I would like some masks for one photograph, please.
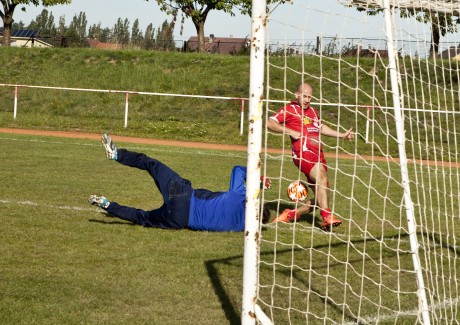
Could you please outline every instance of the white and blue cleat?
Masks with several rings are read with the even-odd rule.
[[[91,195],[88,200],[91,205],[99,206],[100,207],[106,209],[110,205],[110,201],[106,200],[108,199],[103,196],[97,195]]]
[[[103,134],[102,137],[102,143],[105,148],[106,152],[106,155],[107,159],[113,160],[117,160],[117,148],[115,144],[113,142],[111,138],[108,134]]]

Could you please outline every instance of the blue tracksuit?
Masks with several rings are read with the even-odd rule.
[[[188,228],[196,230],[223,231],[243,231],[245,222],[244,218],[245,214],[245,198],[246,190],[245,186],[246,168],[241,166],[235,166],[232,171],[230,182],[230,187],[228,192],[213,192],[206,190],[194,190],[190,204]]]
[[[124,165],[141,169],[146,171],[150,174],[163,197],[164,203],[160,208],[148,211],[120,205],[115,202],[111,202],[106,211],[122,219],[147,227],[154,227],[172,229],[189,228],[195,230],[220,231],[244,231],[245,199],[245,186],[246,168],[241,166],[234,166],[230,182],[230,188],[228,192],[214,192],[203,189],[193,189],[190,182],[159,161],[141,153],[131,152],[124,149],[118,149],[117,161]]]

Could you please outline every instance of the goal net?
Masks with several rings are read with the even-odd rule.
[[[432,324],[460,322],[460,263],[459,259],[460,227],[459,173],[460,109],[460,47],[456,30],[460,9],[460,1],[321,0],[300,0],[270,6],[268,11],[259,4],[253,9],[248,156],[248,194],[244,264],[242,324],[338,324],[351,323]],[[317,111],[323,125],[342,133],[352,128],[356,136],[350,141],[321,134],[320,139],[327,164],[329,209],[343,223],[330,231],[321,230],[322,221],[318,205],[296,220],[261,225],[259,216],[262,204],[269,208],[273,219],[287,209],[298,209],[303,204],[291,202],[286,193],[289,183],[298,179],[307,182],[307,178],[292,161],[290,135],[268,129],[266,121],[282,107],[296,99],[295,93],[299,83],[309,83],[313,89],[311,104]],[[261,173],[272,179],[272,189],[260,191],[250,183],[256,181]],[[314,191],[309,187],[309,198],[313,199]]]

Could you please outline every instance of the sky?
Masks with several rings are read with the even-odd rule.
[[[167,15],[160,10],[155,0],[146,1],[144,0],[72,0],[72,3],[68,5],[58,5],[46,8],[52,13],[56,20],[56,25],[60,16],[64,15],[66,20],[66,26],[70,23],[74,15],[78,15],[81,12],[85,12],[87,20],[89,25],[101,23],[101,27],[107,27],[112,28],[120,17],[124,20],[126,17],[131,23],[130,27],[135,20],[139,18],[140,28],[144,31],[147,26],[152,22],[154,28],[160,27],[166,18],[169,22],[173,17]],[[250,32],[250,17],[238,15],[238,17],[232,17],[228,14],[216,11],[212,11],[208,17],[205,27],[205,31],[206,35],[213,33],[224,37],[228,37],[232,35],[235,37],[246,37]],[[42,12],[43,6],[36,7],[32,5],[26,7],[26,12],[16,9],[14,16],[16,22],[22,21],[27,24]],[[195,28],[191,22],[187,20],[184,29],[182,37],[179,32],[179,25],[175,30],[175,39],[187,39],[191,36],[196,36]]]
[[[313,42],[317,36],[325,36],[357,39],[362,38],[375,40],[366,42],[378,42],[385,37],[385,29],[382,16],[371,17],[359,12],[354,8],[347,8],[342,4],[348,0],[294,0],[289,3],[276,7],[270,17],[269,38],[276,42]],[[59,17],[64,16],[67,26],[73,17],[84,11],[89,25],[101,23],[102,27],[112,28],[119,18],[128,18],[131,24],[138,18],[141,30],[144,31],[148,24],[152,23],[154,28],[158,28],[166,19],[170,21],[171,17],[162,12],[155,0],[72,0],[72,4],[47,7],[58,23]],[[251,30],[251,17],[237,14],[233,17],[229,14],[219,11],[211,11],[205,23],[205,36],[213,34],[217,37],[231,37],[244,38],[250,36]],[[400,24],[404,29],[399,37],[409,40],[427,39],[429,32],[427,25],[415,24],[409,25],[406,19]],[[38,16],[45,7],[28,5],[25,13],[18,8],[15,12],[14,18],[16,22],[22,21],[27,24]],[[177,23],[174,34],[175,40],[186,40],[192,36],[196,36],[196,30],[190,19],[186,19],[182,34],[180,32],[180,22]],[[460,42],[459,34],[454,34],[440,40],[448,42]]]

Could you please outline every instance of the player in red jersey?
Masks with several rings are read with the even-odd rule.
[[[296,100],[283,107],[270,117],[267,122],[268,129],[278,133],[285,133],[289,135],[291,139],[293,160],[294,164],[304,173],[307,178],[308,182],[315,194],[316,205],[319,207],[321,216],[323,221],[321,225],[323,229],[329,229],[340,225],[343,222],[333,215],[329,207],[328,196],[329,184],[326,163],[322,149],[320,136],[322,135],[350,140],[354,138],[354,134],[351,128],[345,132],[339,132],[322,123],[317,110],[310,106],[313,92],[312,87],[307,83],[302,83],[298,87],[295,93]],[[274,219],[274,223],[279,221],[286,222],[298,219],[301,215],[309,212],[311,207],[311,200],[294,210],[285,209],[281,215]]]

